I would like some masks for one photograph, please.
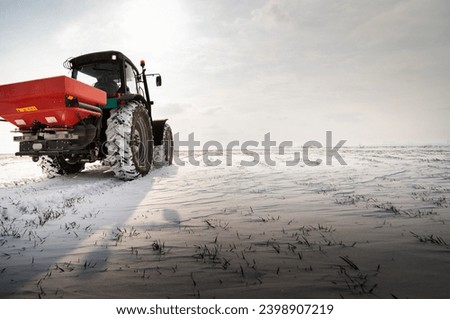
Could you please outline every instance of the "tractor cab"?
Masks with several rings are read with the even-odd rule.
[[[137,99],[144,103],[150,114],[150,107],[153,103],[150,99],[148,87],[146,79],[147,76],[157,76],[156,86],[161,86],[161,78],[159,74],[145,74],[145,64],[141,60],[142,72],[139,72],[136,66],[123,53],[116,51],[106,51],[104,52],[98,52],[84,55],[70,59],[65,63],[65,67],[72,71],[72,78],[102,90],[106,92],[108,100],[105,109],[111,109],[117,107],[118,100],[125,99],[123,100]]]

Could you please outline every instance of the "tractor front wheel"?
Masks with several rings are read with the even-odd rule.
[[[155,166],[161,167],[163,166],[172,165],[173,159],[173,148],[174,150],[173,134],[170,125],[166,123],[164,126],[163,131],[161,145],[155,146],[154,149],[154,162]]]

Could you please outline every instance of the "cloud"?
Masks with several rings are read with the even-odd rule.
[[[160,107],[164,109],[164,113],[170,115],[177,115],[185,112],[192,109],[192,105],[188,104],[174,103],[167,103],[169,104],[165,104]]]
[[[295,121],[270,121],[273,116],[300,118],[308,117],[309,123],[302,122],[305,134],[314,127],[323,130],[334,127],[371,141],[381,140],[381,134],[375,130],[363,129],[375,123],[390,123],[399,129],[393,130],[385,129],[390,135],[383,136],[382,140],[410,140],[415,134],[409,129],[423,114],[423,108],[427,101],[432,105],[448,105],[449,97],[445,91],[450,81],[445,78],[448,73],[448,21],[445,17],[448,5],[438,0],[435,5],[418,2],[391,1],[331,3],[327,1],[287,1],[253,2],[245,8],[241,7],[238,15],[234,13],[231,4],[212,2],[205,6],[195,2],[190,7],[192,39],[188,51],[190,64],[196,68],[199,98],[189,97],[192,104],[207,105],[212,102],[223,105],[222,119],[231,119],[235,126],[244,127],[249,118],[254,117],[259,123],[251,127],[255,131],[264,126],[290,135],[289,123],[295,126]],[[429,122],[418,129],[425,135],[425,126],[433,126],[431,118]],[[342,112],[343,116],[337,116],[335,112]],[[403,116],[406,111],[412,116]],[[346,129],[350,124],[354,130]],[[234,113],[240,114],[237,120]]]
[[[291,22],[291,16],[290,12],[287,7],[288,6],[287,2],[273,1],[273,0],[268,2],[265,6],[258,8],[252,11],[252,16],[251,21],[257,26],[262,28],[266,30],[270,30],[274,29],[279,30],[281,26],[284,26]]]
[[[150,87],[157,117],[170,117],[175,131],[188,132],[194,129],[209,139],[251,135],[255,138],[269,130],[286,140],[296,135],[308,140],[331,128],[357,138],[374,142],[378,140],[413,141],[420,135],[446,140],[450,139],[450,133],[443,119],[447,118],[450,102],[449,85],[450,57],[450,4],[445,0],[424,1],[351,1],[339,2],[316,0],[178,1],[136,0],[124,2],[116,0],[86,1],[81,2],[61,1],[32,2],[29,8],[22,8],[14,1],[9,2],[8,13],[0,12],[1,60],[0,84],[65,72],[60,65],[67,57],[89,52],[110,49],[120,49],[134,61],[145,58],[148,68],[163,75],[163,86],[157,89]]]

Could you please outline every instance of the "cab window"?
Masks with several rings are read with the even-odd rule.
[[[126,93],[138,94],[137,93],[137,85],[136,81],[137,75],[131,65],[126,62],[125,63],[125,71],[126,89]]]

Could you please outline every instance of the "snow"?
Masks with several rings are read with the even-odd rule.
[[[201,166],[177,165],[155,169],[148,175],[135,181],[125,182],[115,179],[110,171],[98,164],[91,164],[80,174],[47,179],[30,159],[4,155],[0,156],[0,297],[7,298],[323,298],[448,298],[450,253],[449,210],[450,181],[450,147],[372,147],[343,149],[341,154],[348,165],[289,166],[285,162],[294,158],[293,149],[284,155],[270,154],[278,165],[270,166],[263,161],[252,167],[239,165],[250,158],[234,151],[231,166],[226,166],[226,155],[214,154],[209,160],[221,159],[222,165],[206,166],[201,152],[194,153]],[[180,156],[187,162],[187,153]]]

